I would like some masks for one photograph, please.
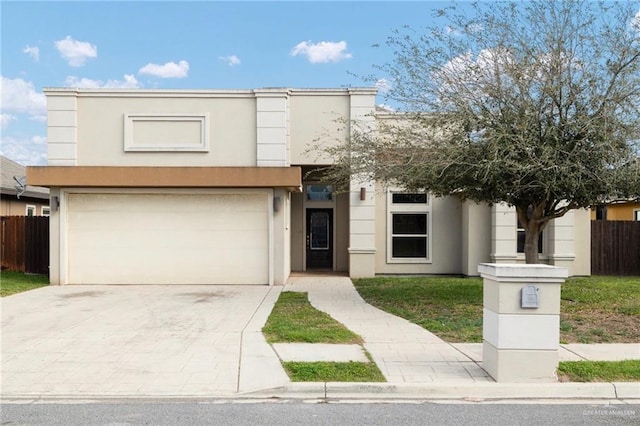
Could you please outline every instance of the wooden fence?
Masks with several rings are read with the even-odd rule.
[[[640,221],[614,221],[598,220],[591,222],[591,271],[593,275],[640,275]]]
[[[49,217],[21,216],[5,216],[0,218],[0,256],[3,269],[31,273],[49,275]]]

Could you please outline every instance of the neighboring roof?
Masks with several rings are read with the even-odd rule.
[[[0,191],[2,194],[17,195],[16,184],[17,184],[13,177],[19,177],[26,176],[26,168],[23,166],[3,156],[0,156],[0,172],[1,176],[0,187]],[[45,199],[49,199],[49,189],[43,187],[27,185],[26,191],[21,194],[21,197],[27,197]]]

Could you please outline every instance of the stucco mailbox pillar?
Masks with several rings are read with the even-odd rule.
[[[558,365],[559,337],[559,322],[561,285],[569,275],[567,269],[545,265],[497,264],[480,264],[478,270],[483,279],[483,367],[497,382],[551,382],[557,380],[556,370]]]

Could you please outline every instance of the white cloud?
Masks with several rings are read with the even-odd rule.
[[[0,113],[0,129],[6,129],[11,121],[15,121],[16,117],[14,115],[6,113]]]
[[[226,63],[227,63],[227,65],[231,67],[237,65],[241,63],[240,59],[235,55],[232,55],[224,57],[219,57],[218,59]]]
[[[78,41],[73,39],[68,35],[65,39],[56,41],[55,45],[62,57],[66,60],[70,66],[75,67],[83,66],[88,58],[93,58],[97,57],[97,47],[87,42]]]
[[[381,78],[376,81],[375,86],[378,89],[380,93],[388,93],[391,88],[391,84],[385,78]]]
[[[33,83],[23,80],[19,78],[15,79],[11,79],[3,77],[1,78],[0,91],[0,103],[2,111],[9,111],[17,113],[24,113],[28,114],[33,118],[46,117],[46,100],[45,95],[36,91],[34,87]]]
[[[3,136],[0,141],[0,154],[25,166],[32,165],[46,165],[47,161],[47,150],[46,137],[40,136],[33,136],[29,138],[21,138],[7,137]]]
[[[189,67],[189,62],[182,60],[177,64],[174,62],[169,62],[162,65],[150,63],[141,68],[138,72],[140,74],[150,75],[162,78],[183,78],[188,75]]]
[[[290,52],[291,56],[303,55],[306,56],[310,63],[317,63],[338,62],[342,60],[352,58],[351,54],[346,52],[347,44],[345,41],[335,42],[329,42],[323,41],[315,44],[307,41],[303,41],[295,46]]]
[[[101,80],[94,80],[86,78],[79,78],[75,76],[68,76],[65,81],[65,85],[68,87],[85,88],[123,88],[121,89],[130,88],[137,88],[141,86],[133,74],[124,74],[123,79],[121,80],[109,80],[105,82]]]
[[[36,62],[39,61],[39,48],[34,46],[33,47],[28,45],[23,49],[23,53],[30,55]]]
[[[632,20],[631,25],[631,26],[639,32],[640,32],[640,8]]]

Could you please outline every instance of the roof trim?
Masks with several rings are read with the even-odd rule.
[[[135,187],[158,188],[284,188],[292,192],[300,192],[302,187],[302,172],[300,167],[120,167],[98,166],[36,166],[27,168],[27,182],[31,185],[50,187],[115,187],[128,188]]]

